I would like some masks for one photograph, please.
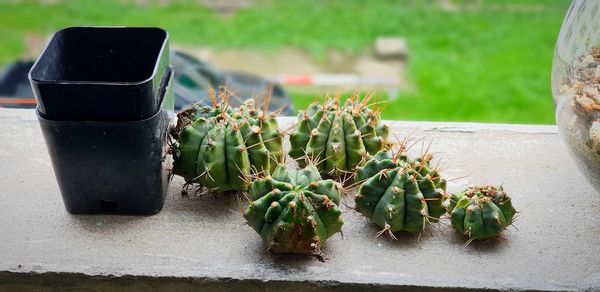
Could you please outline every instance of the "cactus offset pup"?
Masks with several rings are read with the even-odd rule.
[[[409,160],[406,154],[404,144],[396,154],[388,150],[381,151],[368,159],[364,166],[357,168],[355,180],[360,186],[355,199],[355,209],[370,219],[383,229],[377,235],[387,232],[391,238],[395,239],[394,232],[403,231],[414,233],[421,233],[429,222],[438,222],[441,215],[445,214],[445,209],[442,204],[445,198],[446,181],[441,178],[438,171],[430,167],[430,161],[434,157],[430,154],[426,154],[415,160]]]
[[[379,110],[370,109],[368,103],[371,98],[367,97],[360,99],[356,94],[341,105],[338,97],[334,98],[326,98],[323,104],[315,102],[310,105],[306,111],[302,111],[298,116],[299,124],[290,136],[291,149],[289,153],[291,157],[297,160],[302,168],[312,161],[316,164],[320,173],[324,176],[337,179],[351,173],[363,163],[368,154],[375,154],[386,146],[389,133],[388,127],[380,122]]]
[[[212,89],[209,94],[214,106],[198,107],[194,106],[178,113],[178,122],[171,134],[175,141],[172,151],[174,159],[173,173],[183,177],[187,184],[199,184],[214,192],[237,191],[246,191],[248,186],[251,174],[264,172],[268,173],[275,169],[283,154],[283,137],[279,132],[275,113],[266,114],[266,107],[269,98],[265,98],[265,106],[263,110],[256,108],[253,99],[249,99],[241,106],[235,109],[229,107],[228,100],[229,94],[226,89],[221,88],[216,97]]]
[[[279,253],[291,253],[308,254],[316,256],[320,259],[324,259],[321,252],[321,247],[327,238],[340,231],[343,224],[340,210],[338,206],[342,192],[342,188],[340,184],[331,180],[323,180],[319,174],[317,168],[312,164],[301,170],[295,171],[287,169],[282,165],[278,166],[271,176],[256,179],[249,187],[248,196],[251,201],[244,214],[248,224],[258,232],[268,247],[268,252]]]
[[[449,200],[448,208],[451,218],[451,226],[459,233],[468,236],[470,240],[480,240],[498,237],[501,235],[502,231],[512,224],[516,211],[512,204],[511,198],[506,193],[502,187],[490,186],[473,186],[462,192],[451,196]]]

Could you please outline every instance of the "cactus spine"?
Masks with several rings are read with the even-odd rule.
[[[306,111],[301,111],[298,117],[299,124],[290,136],[291,149],[289,153],[291,157],[297,160],[301,167],[305,166],[311,161],[315,161],[319,171],[322,175],[336,179],[352,172],[363,163],[368,154],[375,154],[386,146],[389,133],[388,126],[380,123],[379,110],[371,110],[368,105],[370,97],[363,98],[362,100],[355,95],[341,105],[338,97],[334,98],[326,98],[323,104],[315,102],[310,105]]]
[[[322,180],[317,168],[312,164],[299,171],[288,170],[283,166],[278,166],[272,175],[257,179],[249,185],[248,197],[251,201],[244,214],[248,224],[258,232],[268,247],[268,251],[276,253],[291,253],[310,254],[321,258],[321,247],[327,238],[340,231],[343,224],[340,210],[338,206],[342,192],[342,188],[340,184],[331,180]]]
[[[252,99],[247,100],[243,105],[236,109],[232,109],[228,104],[228,92],[223,87],[216,95],[210,90],[209,95],[213,103],[213,107],[200,107],[194,106],[179,113],[177,125],[172,132],[172,137],[176,140],[173,151],[174,156],[173,173],[182,176],[188,184],[197,183],[215,192],[236,191],[246,191],[249,183],[250,174],[263,172],[268,173],[275,169],[283,153],[283,137],[279,132],[276,118],[276,114],[266,114],[264,110],[257,109]]]
[[[430,167],[430,162],[434,156],[426,154],[415,160],[409,160],[406,154],[404,144],[396,154],[388,150],[381,151],[370,157],[364,166],[357,168],[355,180],[360,186],[355,198],[356,210],[372,220],[383,229],[379,234],[386,232],[394,239],[393,232],[402,231],[413,233],[421,233],[429,222],[438,222],[441,215],[445,214],[445,209],[442,204],[445,198],[446,181],[441,178],[438,171]]]
[[[448,208],[451,218],[451,224],[454,229],[461,234],[468,236],[470,240],[480,240],[492,238],[500,236],[503,230],[512,224],[516,211],[513,206],[511,199],[502,187],[490,186],[472,186],[463,192],[450,196],[449,201]]]

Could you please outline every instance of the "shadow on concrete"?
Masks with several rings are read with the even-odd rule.
[[[372,234],[372,238],[379,244],[392,248],[396,247],[405,248],[419,248],[419,241],[424,240],[425,233],[420,236],[417,234],[413,234],[406,232],[393,232],[394,240],[388,232],[386,232],[378,236],[376,235],[381,231],[381,227],[372,222],[368,223],[370,232],[367,234]]]
[[[198,191],[193,187],[188,188],[185,192],[182,192],[183,188],[177,181],[173,181],[169,187],[168,194],[165,203],[165,209],[168,209],[175,213],[180,214],[182,218],[186,218],[186,220],[200,220],[219,223],[227,217],[233,215],[241,217],[242,216],[239,202],[237,194],[231,193],[218,194],[210,193],[202,193],[202,190]]]
[[[271,259],[273,265],[284,270],[287,270],[291,272],[301,270],[305,267],[305,264],[310,263],[314,261],[318,262],[317,258],[311,255],[295,254],[276,254],[270,253],[265,256]],[[322,254],[327,255],[326,249]]]
[[[468,243],[468,237],[459,234],[454,231],[451,236],[447,239],[457,245],[457,250],[468,253],[474,252],[489,253],[496,253],[504,249],[509,247],[510,243],[509,238],[505,235],[501,238],[494,238],[486,240],[474,240]]]

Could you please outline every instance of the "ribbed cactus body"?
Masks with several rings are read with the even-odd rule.
[[[297,127],[290,136],[291,149],[289,153],[291,157],[297,160],[302,168],[310,162],[315,162],[321,174],[328,177],[338,178],[352,172],[363,163],[368,154],[375,154],[386,146],[389,133],[388,127],[380,122],[379,113],[370,109],[365,102],[369,100],[357,101],[351,98],[342,105],[335,99],[327,99],[324,104],[312,103],[306,111],[301,111],[298,117],[299,122]]]
[[[415,233],[421,232],[429,222],[437,222],[440,216],[446,212],[442,204],[445,196],[446,181],[440,177],[439,173],[430,167],[431,155],[426,155],[414,161],[408,159],[404,153],[391,154],[387,149],[369,157],[364,165],[356,170],[355,180],[360,186],[355,199],[356,210],[372,220],[386,231],[390,233],[400,231]]]
[[[263,172],[268,173],[276,168],[281,157],[283,149],[283,136],[279,133],[276,116],[264,114],[255,108],[252,100],[248,100],[244,105],[236,109],[232,109],[224,102],[217,104],[213,107],[193,107],[178,113],[178,124],[173,135],[176,140],[174,155],[173,173],[182,176],[187,183],[197,183],[215,192],[221,192],[233,190],[240,191],[247,190],[250,174]]]
[[[310,165],[299,171],[288,170],[283,166],[278,166],[271,176],[257,179],[249,186],[248,195],[251,202],[245,211],[244,216],[251,227],[260,234],[263,240],[268,246],[268,251],[276,253],[294,253],[319,255],[322,244],[332,235],[340,231],[343,224],[340,210],[338,206],[342,193],[342,189],[340,184],[331,180],[322,180],[315,165]]]
[[[473,186],[462,192],[451,196],[449,200],[448,211],[451,217],[451,224],[454,229],[461,234],[465,235],[472,239],[487,239],[496,237],[500,235],[502,231],[512,224],[516,211],[513,206],[511,199],[501,187],[491,186]]]

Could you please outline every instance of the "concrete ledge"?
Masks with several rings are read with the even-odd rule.
[[[411,291],[428,291],[439,290],[430,287],[389,285],[378,283],[344,283],[336,281],[300,281],[248,279],[189,277],[185,278],[141,276],[94,276],[78,273],[57,273],[53,272],[24,274],[20,273],[0,273],[1,284],[0,289],[29,291],[37,290],[41,287],[49,287],[60,290],[76,290],[84,287],[88,290],[107,291],[150,291],[154,290],[167,291],[225,291],[351,291],[363,291],[367,289],[371,291],[396,291],[400,288]],[[462,291],[462,289],[443,287],[444,291]]]
[[[215,290],[259,289],[284,291],[294,289],[317,290],[328,288],[336,290],[387,289],[524,289],[561,290],[600,289],[600,227],[597,223],[600,197],[577,170],[554,126],[395,122],[392,130],[400,137],[412,133],[416,137],[424,136],[433,141],[432,151],[437,152],[445,167],[444,175],[452,180],[448,190],[457,192],[473,182],[503,184],[521,213],[516,225],[520,230],[509,230],[504,241],[487,241],[464,246],[464,240],[444,224],[430,230],[420,238],[402,233],[397,242],[373,236],[378,228],[349,208],[344,208],[344,237],[337,235],[328,240],[324,252],[331,258],[325,264],[304,256],[266,255],[259,236],[243,222],[236,198],[182,197],[180,193],[181,179],[176,178],[171,185],[165,206],[161,213],[148,217],[112,216],[77,216],[68,214],[64,209],[41,133],[32,111],[0,109],[0,187],[0,290],[52,288],[60,290],[80,288],[126,290],[168,289],[185,291],[200,288]],[[282,118],[283,128],[294,118]],[[345,202],[352,207],[352,196],[346,196]]]

